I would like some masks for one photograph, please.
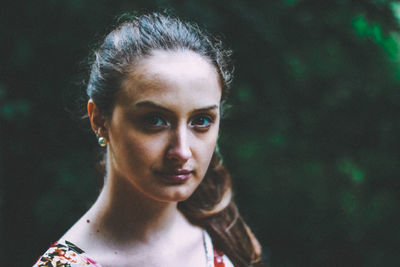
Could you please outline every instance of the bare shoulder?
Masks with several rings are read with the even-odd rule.
[[[75,244],[83,243],[82,242],[82,241],[87,239],[89,235],[90,237],[91,228],[90,224],[91,220],[85,217],[87,217],[88,216],[84,215],[61,237],[61,239],[70,241],[71,242]]]

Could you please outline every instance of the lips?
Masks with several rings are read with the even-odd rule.
[[[160,171],[156,173],[164,179],[171,182],[180,183],[185,181],[189,179],[193,173],[193,170],[185,169],[172,169],[174,170],[170,170]]]

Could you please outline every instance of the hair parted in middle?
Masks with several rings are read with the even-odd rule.
[[[115,93],[121,89],[121,83],[129,72],[132,66],[140,59],[151,55],[154,50],[179,51],[187,50],[197,53],[210,62],[216,69],[219,75],[222,92],[222,100],[226,100],[233,75],[233,68],[230,62],[231,50],[224,48],[221,41],[202,32],[199,27],[195,24],[184,22],[177,18],[158,13],[146,14],[124,22],[106,36],[105,40],[94,54],[94,61],[91,68],[91,72],[87,88],[87,94],[96,104],[105,117],[109,115],[113,107]]]

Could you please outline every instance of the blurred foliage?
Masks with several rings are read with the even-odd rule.
[[[183,18],[195,21],[212,32],[220,34],[234,51],[236,75],[231,101],[233,106],[229,116],[223,123],[220,141],[225,161],[232,172],[236,189],[236,196],[242,212],[262,243],[272,266],[400,266],[397,248],[400,241],[399,221],[400,170],[397,166],[399,161],[400,109],[400,66],[399,33],[400,5],[394,1],[378,0],[351,1],[341,0],[284,0],[280,1],[208,0],[135,0],[106,1],[102,0],[51,0],[18,2],[7,0],[0,12],[1,47],[0,82],[0,235],[0,258],[3,266],[28,266],[79,217],[90,205],[100,190],[100,182],[95,170],[97,160],[96,141],[87,122],[74,119],[67,110],[80,108],[77,101],[84,91],[83,82],[87,75],[87,59],[92,47],[117,22],[116,17],[125,12],[153,11],[168,8]]]

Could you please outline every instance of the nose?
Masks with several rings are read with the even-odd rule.
[[[167,152],[167,158],[176,162],[177,163],[182,164],[188,161],[192,155],[191,147],[190,146],[188,129],[185,128],[187,127],[178,127],[171,135],[170,145]]]

